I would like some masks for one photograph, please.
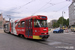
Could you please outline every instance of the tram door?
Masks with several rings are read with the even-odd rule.
[[[26,20],[25,23],[25,34],[28,38],[32,38],[32,20]]]
[[[11,23],[11,33],[13,33],[13,23]]]
[[[9,27],[10,29],[9,24],[10,23],[4,25],[4,30],[7,32],[9,32]]]

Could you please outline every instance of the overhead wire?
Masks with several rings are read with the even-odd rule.
[[[19,9],[20,9],[25,6],[33,2],[34,1],[36,0],[33,0],[19,7]]]
[[[51,7],[62,3],[65,2],[65,1],[54,4],[51,3],[50,2],[51,0],[44,5],[39,9],[37,11],[32,14],[33,15],[39,11],[41,9],[43,9],[41,8],[43,7],[50,3],[51,4],[52,6]],[[19,9],[28,4],[32,2],[32,1],[29,2],[21,6],[20,7]],[[48,8],[48,7],[47,6],[47,8]],[[61,7],[61,9],[62,9],[62,8]]]
[[[31,15],[33,15],[38,12],[40,9],[42,9],[42,7],[45,7],[46,5],[50,3],[52,5],[51,7],[60,4],[66,1],[60,2],[55,4],[50,3],[51,0],[41,7],[41,8],[38,9],[38,10]],[[17,7],[11,10],[20,9],[23,7],[33,2],[33,1],[35,1],[35,0],[32,0],[21,6]],[[50,6],[49,6],[50,7]],[[47,8],[48,8],[48,7]],[[45,9],[46,9],[46,8]]]
[[[49,2],[47,3],[35,12],[31,15],[33,15],[39,11],[40,11],[40,9],[44,10],[48,8],[56,5],[61,3],[66,2],[64,1],[62,2],[61,2],[54,4],[50,3],[52,6],[50,6],[44,9],[41,8],[45,7],[48,3],[49,4]]]
[[[50,4],[48,3],[52,0],[49,0],[47,3],[40,8],[35,12],[31,15],[33,15],[39,11],[40,9],[48,4]]]
[[[59,11],[67,6],[69,6],[69,4],[67,4],[67,5],[63,7],[56,11]]]
[[[67,5],[63,7],[56,11],[57,12],[61,10],[70,4],[67,4]],[[55,15],[57,13],[52,14]]]
[[[46,7],[45,9],[48,9],[50,7],[50,8],[56,5],[61,4],[67,1],[63,1],[58,3],[51,5],[53,6]]]
[[[34,1],[36,0],[32,0],[20,6],[13,9],[11,10],[20,9],[25,6],[33,2]]]
[[[34,1],[36,0],[32,0],[20,6],[13,9],[10,10],[20,9],[25,6],[33,2]],[[7,17],[7,16],[6,15],[6,17]],[[15,17],[14,16],[14,18],[15,18]]]

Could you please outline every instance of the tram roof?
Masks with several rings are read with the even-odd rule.
[[[35,16],[31,16],[23,18],[19,20],[17,20],[14,22],[25,20],[30,19],[35,17],[38,18],[38,16],[45,16],[47,19],[47,16],[43,15],[37,15]]]

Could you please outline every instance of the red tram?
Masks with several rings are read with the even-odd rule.
[[[27,38],[34,39],[47,39],[49,37],[47,23],[47,16],[41,15],[36,15],[38,16],[33,16],[27,17],[19,20],[13,21],[15,22],[6,23],[4,26],[4,31],[8,33],[15,34],[13,35],[23,36]]]

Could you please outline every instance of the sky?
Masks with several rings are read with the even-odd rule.
[[[69,7],[72,2],[71,0],[70,1],[62,0],[0,0],[0,14],[1,12],[3,16],[7,21],[10,17],[12,19],[10,20],[15,20],[23,18],[34,15],[44,15],[48,17],[48,20],[46,21],[50,22],[50,21],[55,19],[56,20],[60,19],[58,18],[62,16],[62,13],[62,12],[66,12],[64,13],[63,13],[63,17],[66,19],[69,18]]]

